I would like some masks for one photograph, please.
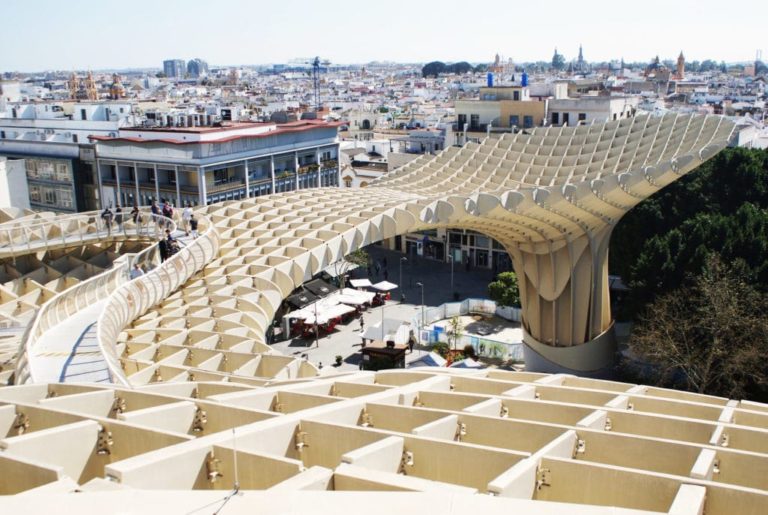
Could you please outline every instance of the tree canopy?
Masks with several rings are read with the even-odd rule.
[[[768,390],[768,368],[763,363],[768,350],[768,296],[752,286],[748,268],[743,261],[737,260],[731,265],[725,265],[717,254],[712,253],[707,257],[703,271],[684,286],[661,296],[647,308],[634,329],[630,341],[630,349],[644,363],[652,366],[652,381],[663,386],[671,386],[697,392],[736,398],[764,398]]]
[[[488,285],[489,297],[502,306],[511,306],[520,307],[520,297],[517,277],[513,271],[498,273],[497,280],[492,282]]]
[[[710,254],[717,253],[727,262],[743,261],[758,290],[768,291],[768,150],[732,148],[725,150],[693,172],[636,206],[617,224],[611,241],[610,258],[611,273],[621,275],[631,288],[624,316],[632,318],[657,297],[670,292],[684,285],[687,277],[699,274]]]
[[[422,69],[422,77],[437,77],[441,74],[465,74],[474,70],[474,68],[468,63],[463,61],[451,64],[446,64],[439,61],[434,61],[425,65]]]
[[[551,63],[552,68],[559,71],[565,69],[566,62],[564,56],[555,51]]]

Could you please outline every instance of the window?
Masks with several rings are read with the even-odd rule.
[[[465,114],[459,114],[458,117],[458,131],[462,131],[464,130],[464,126],[467,122],[467,118]]]
[[[551,115],[551,124],[554,125],[558,125],[559,123],[559,113],[557,112],[552,112]]]
[[[470,117],[470,130],[478,130],[479,128],[479,115],[477,114],[471,114]]]
[[[615,112],[613,115],[613,120],[615,121],[617,119],[617,115]]]
[[[515,90],[513,93],[513,100],[515,101],[519,101],[520,99],[520,91]]]
[[[532,128],[533,126],[533,117],[531,116],[526,115],[525,117],[524,115],[524,127],[527,128]]]
[[[169,171],[168,174],[168,184],[171,185],[176,185],[176,173],[171,171]]]
[[[45,204],[54,205],[56,204],[56,191],[52,188],[42,188],[43,196],[43,201]]]
[[[568,125],[569,123],[569,113],[565,112],[567,113],[563,113],[563,123],[564,125]]]
[[[70,176],[69,171],[66,163],[58,163],[55,165],[56,175],[56,180],[63,181],[70,181]]]
[[[44,179],[55,179],[55,171],[54,164],[49,161],[40,161],[38,165],[38,171],[41,173],[38,175]]]
[[[586,113],[579,113],[578,116],[579,123],[580,122],[586,121]]]
[[[81,114],[81,120],[87,120],[87,113],[86,109],[82,109],[80,110]]]
[[[509,119],[509,123],[510,127],[514,126],[519,127],[520,124],[519,119],[519,115],[510,115]]]
[[[27,161],[26,159],[26,169],[28,177],[33,178],[39,177],[38,176],[38,172],[37,161],[32,159],[28,159]]]
[[[41,200],[41,193],[40,188],[39,186],[30,184],[29,186],[29,190],[30,200],[33,202],[40,202]]]
[[[72,197],[72,193],[70,190],[59,188],[57,191],[58,203],[61,207],[68,208],[73,208]]]
[[[227,174],[227,169],[221,169],[217,170],[214,170],[214,184],[221,184],[227,182],[228,172]]]
[[[348,176],[342,177],[345,184],[345,187],[350,188],[352,185],[353,180],[351,177]]]
[[[477,235],[475,238],[475,246],[477,247],[484,248],[488,248],[490,245],[490,239],[486,236]]]

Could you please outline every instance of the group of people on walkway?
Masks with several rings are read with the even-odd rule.
[[[165,226],[165,219],[173,219],[174,211],[173,204],[161,198],[160,205],[154,200],[150,207],[152,221],[158,224],[161,228]],[[102,212],[100,216],[109,234],[111,234],[113,227],[116,223],[118,231],[122,232],[124,228],[123,224],[125,220],[121,205],[118,204],[113,212],[110,206],[106,207]],[[182,212],[182,223],[186,236],[198,237],[198,221],[195,217],[191,207],[187,205]],[[137,235],[140,229],[142,221],[142,215],[137,205],[134,205],[129,215],[135,226]]]

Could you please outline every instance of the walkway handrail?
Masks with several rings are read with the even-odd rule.
[[[129,381],[123,370],[117,348],[117,341],[120,334],[128,325],[176,290],[217,256],[219,245],[219,236],[217,230],[207,217],[199,215],[200,235],[176,254],[146,274],[119,286],[109,298],[99,318],[97,325],[97,339],[100,350],[107,364],[111,381],[126,386],[131,386]]]
[[[116,260],[111,268],[57,294],[42,305],[35,314],[21,340],[16,364],[14,384],[23,384],[34,380],[32,367],[30,365],[30,357],[36,343],[45,332],[85,308],[108,297],[110,293],[128,280],[129,273],[134,263],[144,264],[158,248],[157,242],[132,257],[122,256]],[[135,234],[144,236],[153,235],[157,241],[164,236],[164,229],[176,230],[176,224],[173,220],[160,216],[153,217],[145,212],[135,228]]]
[[[118,237],[129,238],[134,235],[153,236],[151,220],[159,216],[150,214],[149,208],[141,208],[139,224],[133,222],[131,213],[127,210],[121,213],[122,221],[118,224],[114,213],[110,225],[103,219],[100,211],[94,211],[62,216],[55,216],[48,219],[40,219],[33,222],[11,221],[0,224],[0,257],[14,257],[43,250],[53,246],[65,246],[71,244],[85,244],[91,241],[111,240]],[[173,215],[179,215],[176,210]]]

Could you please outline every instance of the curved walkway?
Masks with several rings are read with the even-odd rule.
[[[96,342],[96,321],[107,301],[105,299],[80,311],[42,334],[32,351],[30,365],[33,370],[33,376],[37,382],[110,382],[107,366]]]
[[[108,366],[98,344],[98,319],[108,304],[109,296],[81,310],[45,331],[37,340],[31,355],[30,364],[35,382],[111,382]],[[184,231],[174,231],[174,237],[184,246],[192,239],[184,236]]]

